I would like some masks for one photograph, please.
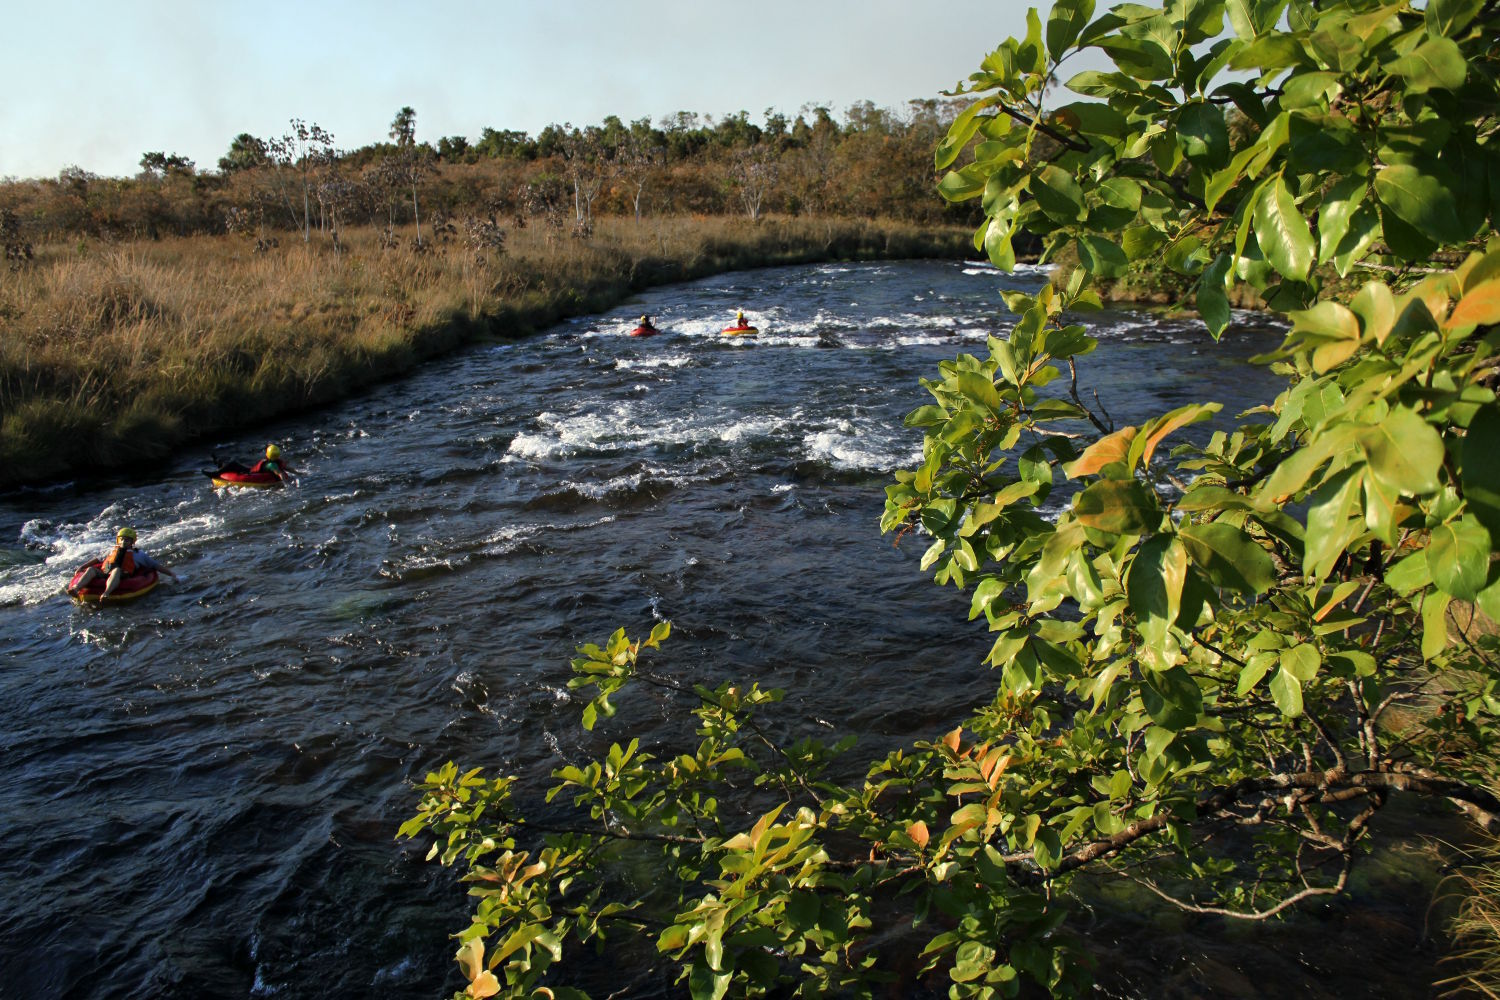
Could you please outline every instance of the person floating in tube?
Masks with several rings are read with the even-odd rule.
[[[115,546],[107,557],[96,566],[89,566],[67,591],[70,597],[76,597],[101,575],[106,576],[105,588],[99,599],[100,603],[106,601],[117,589],[124,578],[137,573],[154,570],[175,579],[175,574],[142,551],[135,549],[137,533],[129,526],[118,529]]]

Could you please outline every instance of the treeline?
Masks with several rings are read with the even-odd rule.
[[[538,134],[485,128],[479,137],[445,136],[434,142],[416,140],[416,112],[407,106],[395,114],[388,140],[341,151],[327,130],[296,118],[281,137],[236,136],[213,170],[172,152],[146,152],[135,178],[105,178],[71,166],[54,178],[0,182],[0,232],[13,259],[29,252],[28,245],[72,237],[133,238],[240,233],[266,247],[293,234],[309,240],[315,232],[335,240],[345,226],[415,227],[418,244],[433,226],[519,224],[538,218],[587,234],[596,215],[678,214],[758,217],[767,211],[790,215],[885,217],[919,224],[978,221],[975,208],[946,205],[932,194],[935,178],[931,152],[963,105],[956,101],[918,100],[899,113],[864,101],[848,108],[841,122],[825,107],[808,107],[793,119],[769,109],[758,125],[743,111],[718,119],[682,111],[655,124],[645,118],[627,123],[612,115],[596,126],[550,125]]]

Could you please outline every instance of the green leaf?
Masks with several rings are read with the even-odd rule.
[[[1060,222],[1082,221],[1087,214],[1082,190],[1072,174],[1052,164],[1046,164],[1032,176],[1031,193],[1044,213],[1049,217]]]
[[[1229,159],[1229,135],[1223,112],[1218,106],[1201,101],[1196,101],[1184,105],[1179,112],[1177,124],[1177,140],[1185,158],[1204,169],[1215,169],[1224,165]]]
[[[1349,231],[1351,218],[1363,199],[1368,186],[1361,177],[1349,176],[1338,181],[1325,195],[1320,206],[1318,216],[1319,242],[1318,263],[1325,263],[1332,259]]]
[[[1197,525],[1187,524],[1180,529],[1179,535],[1189,557],[1215,585],[1249,594],[1265,593],[1276,581],[1275,565],[1270,555],[1239,527],[1223,522]]]
[[[1132,38],[1115,35],[1102,39],[1095,44],[1109,55],[1122,72],[1136,79],[1149,81],[1167,79],[1173,75],[1174,69],[1173,61],[1168,51],[1156,41],[1145,38]]]
[[[1448,642],[1448,631],[1447,612],[1451,599],[1447,594],[1429,592],[1423,597],[1422,608],[1423,631],[1421,649],[1424,658],[1429,660],[1441,654]]]
[[[1102,480],[1094,483],[1074,497],[1073,512],[1078,522],[1086,527],[1117,534],[1138,533],[1153,529],[1160,523],[1161,513],[1155,494],[1135,479],[1125,480]]]
[[[722,1000],[730,984],[732,976],[730,972],[717,972],[707,964],[694,963],[689,974],[689,987],[692,1000]]]
[[[1169,630],[1178,617],[1187,573],[1187,555],[1184,545],[1173,535],[1156,535],[1142,545],[1131,564],[1127,578],[1127,596],[1131,610],[1136,615],[1141,636],[1153,650],[1164,651]]]
[[[1321,486],[1310,498],[1307,519],[1307,540],[1303,557],[1304,571],[1315,580],[1321,580],[1329,574],[1338,558],[1365,526],[1359,507],[1364,467],[1345,470]]]
[[[1078,252],[1080,263],[1093,275],[1101,277],[1123,277],[1127,273],[1129,262],[1123,250],[1113,242],[1105,238],[1097,236],[1079,236],[1078,241]]]
[[[1461,87],[1467,74],[1467,63],[1457,43],[1447,37],[1429,38],[1407,55],[1392,61],[1384,67],[1390,73],[1403,77],[1410,92],[1421,93],[1434,89],[1456,90]]]
[[[1247,660],[1238,677],[1236,690],[1239,697],[1243,697],[1255,688],[1265,676],[1277,663],[1278,657],[1275,652],[1267,651],[1252,654]]]
[[[982,194],[989,179],[989,172],[981,165],[971,164],[957,171],[949,171],[938,185],[939,194],[948,201],[957,202],[974,198]]]
[[[1457,202],[1450,184],[1443,179],[1412,164],[1394,164],[1383,168],[1375,175],[1374,190],[1380,203],[1419,234],[1441,242],[1456,242],[1467,238],[1472,231],[1459,220]]]
[[[961,371],[956,374],[959,391],[967,398],[993,411],[999,409],[1001,402],[998,392],[993,382],[989,377],[974,371]]]
[[[1299,717],[1303,712],[1303,696],[1300,682],[1285,669],[1280,669],[1273,675],[1269,686],[1273,700],[1284,716],[1291,718]]]
[[[1198,311],[1214,340],[1219,339],[1233,318],[1226,290],[1226,280],[1233,261],[1228,253],[1221,253],[1204,271],[1198,280],[1196,302]]]
[[[972,138],[980,123],[979,114],[994,103],[992,98],[984,98],[974,102],[955,118],[944,139],[939,144],[935,153],[935,170],[944,170],[950,166],[958,156],[962,149]]]
[[[1471,601],[1484,589],[1488,575],[1491,552],[1491,535],[1477,520],[1465,517],[1456,522],[1451,522],[1434,528],[1426,551],[1429,568],[1433,582],[1439,590],[1457,599]]]
[[[1092,16],[1095,5],[1094,0],[1056,0],[1048,17],[1046,29],[1046,50],[1055,62],[1076,42]]]
[[[1380,424],[1361,429],[1358,435],[1358,443],[1364,451],[1372,473],[1385,484],[1403,495],[1420,496],[1436,491],[1439,487],[1438,477],[1444,454],[1443,442],[1436,430],[1414,411],[1397,407]]]
[[[1277,176],[1263,187],[1253,209],[1254,229],[1257,241],[1266,259],[1285,277],[1300,281],[1307,279],[1315,255],[1311,232],[1283,178]]]
[[[1181,731],[1196,724],[1203,711],[1202,692],[1190,674],[1180,665],[1164,671],[1148,671],[1143,675],[1141,693],[1143,705],[1154,723],[1166,730]]]
[[[1322,663],[1322,657],[1316,646],[1308,643],[1301,643],[1281,653],[1280,668],[1300,682],[1305,683],[1314,679]]]
[[[1500,460],[1500,405],[1490,404],[1480,408],[1470,422],[1463,440],[1461,459],[1461,483],[1468,510],[1489,532],[1492,538],[1500,537]]]
[[[1485,0],[1429,0],[1424,11],[1424,16],[1429,33],[1436,36],[1453,36],[1469,24],[1482,8]]]

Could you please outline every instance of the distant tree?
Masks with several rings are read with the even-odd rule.
[[[789,160],[788,169],[793,179],[793,187],[798,200],[814,212],[826,211],[832,202],[833,184],[838,146],[841,136],[840,129],[825,106],[804,106],[793,126],[793,137],[800,149],[799,154]],[[814,120],[809,124],[805,118],[810,113]]]
[[[310,125],[301,119],[291,118],[289,131],[266,145],[269,161],[275,168],[273,178],[292,219],[296,224],[296,213],[291,204],[287,176],[294,173],[301,189],[303,208],[301,220],[305,243],[310,241],[310,224],[312,192],[317,172],[333,162],[336,156],[332,135],[315,123]]]
[[[404,106],[397,113],[390,127],[389,136],[399,148],[415,145],[416,112],[411,106]]]
[[[194,171],[194,162],[180,154],[159,152],[145,152],[140,161],[143,176],[154,179],[162,179],[172,173],[192,175]]]
[[[729,171],[731,183],[751,221],[758,221],[766,195],[775,184],[779,176],[779,165],[772,150],[765,144],[758,144],[735,150],[731,159]]]
[[[772,107],[767,107],[764,113],[766,123],[763,132],[764,139],[770,142],[774,148],[779,151],[790,137],[789,122],[786,116],[778,112]]]
[[[642,118],[633,122],[617,150],[616,159],[620,173],[631,193],[631,201],[636,221],[641,220],[641,205],[644,189],[649,180],[663,169],[666,155],[665,140],[663,134],[651,128],[649,118]]]
[[[231,143],[228,153],[219,159],[218,164],[219,170],[226,174],[252,169],[266,165],[269,156],[266,142],[248,133],[241,133]]]
[[[480,140],[471,148],[479,156],[493,158],[507,157],[522,159],[534,159],[537,154],[537,144],[525,131],[507,130],[497,130],[486,126],[482,131]]]
[[[418,184],[422,178],[434,170],[431,147],[417,144],[415,139],[416,113],[409,105],[399,110],[392,123],[389,134],[397,148],[394,160],[396,170],[402,182],[410,188],[416,231],[416,246],[421,247],[422,241],[418,192]]]
[[[439,160],[450,163],[465,162],[472,162],[472,149],[466,137],[459,135],[441,137],[438,142],[436,152]]]
[[[741,110],[725,117],[718,122],[714,129],[714,142],[725,147],[743,147],[753,145],[759,142],[763,134],[760,128],[750,123],[747,111]]]
[[[568,178],[573,187],[575,220],[579,224],[588,224],[592,217],[592,206],[613,170],[614,166],[603,143],[603,130],[593,126],[581,130],[564,123],[561,152],[565,161]]]
[[[706,143],[700,115],[694,112],[679,111],[662,119],[662,127],[669,158],[674,161],[686,160],[701,150]]]

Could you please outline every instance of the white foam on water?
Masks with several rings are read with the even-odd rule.
[[[876,426],[861,426],[852,420],[840,420],[832,427],[804,435],[803,443],[809,458],[838,468],[855,471],[886,472],[921,463],[921,440],[910,436],[899,436],[888,429]]]
[[[585,523],[562,525],[536,523],[508,525],[491,534],[482,541],[480,555],[492,557],[507,555],[515,551],[525,542],[548,533],[569,533],[610,524],[616,520],[615,515],[610,514]]]
[[[632,401],[617,403],[605,412],[591,411],[565,416],[548,411],[537,415],[538,428],[517,434],[509,446],[506,460],[544,460],[573,455],[602,452],[634,452],[660,447],[692,445],[715,441],[733,444],[769,437],[788,426],[788,418],[760,416],[728,417],[723,410],[693,412],[680,416],[653,413]]]
[[[664,356],[637,358],[620,358],[615,361],[616,368],[620,370],[651,370],[661,368],[679,368],[692,364],[694,359],[687,355],[668,355]]]
[[[563,480],[558,484],[560,488],[570,490],[589,499],[601,500],[616,492],[633,492],[648,482],[657,482],[680,487],[692,481],[689,477],[672,475],[666,468],[652,466],[635,473],[613,477],[606,480],[591,480],[585,481]]]

